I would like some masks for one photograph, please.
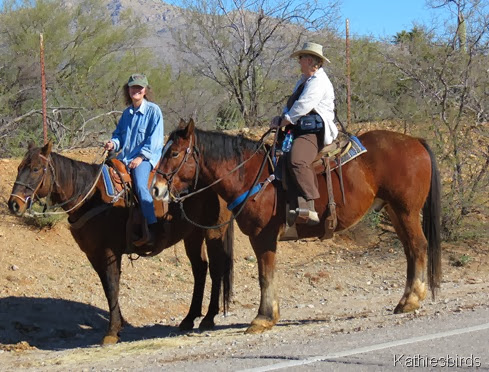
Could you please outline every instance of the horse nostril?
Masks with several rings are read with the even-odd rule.
[[[16,201],[12,201],[8,203],[9,208],[11,212],[16,213],[19,211],[20,207]]]
[[[170,200],[170,193],[168,188],[165,188],[164,193],[162,196],[162,198],[165,202],[169,202]]]
[[[159,185],[155,185],[152,189],[153,197],[158,200],[166,200],[168,193],[169,189],[165,186]]]

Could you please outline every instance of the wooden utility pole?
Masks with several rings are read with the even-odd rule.
[[[44,50],[43,35],[44,34],[40,33],[40,55],[41,77],[41,85],[42,107],[43,128],[44,142],[45,145],[48,141],[47,132],[47,115],[46,92],[46,86],[45,71],[44,54]]]
[[[347,128],[350,124],[351,120],[351,83],[350,85],[351,79],[350,58],[350,54],[349,31],[349,19],[346,19],[346,77],[347,99],[347,119],[346,124]]]

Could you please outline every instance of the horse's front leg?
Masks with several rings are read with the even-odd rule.
[[[245,333],[260,333],[270,329],[276,324],[279,319],[279,303],[277,297],[275,282],[275,260],[277,244],[276,237],[271,235],[264,236],[260,235],[255,237],[250,237],[250,241],[255,252],[257,258],[259,274],[259,281],[261,293],[260,307],[257,315]]]
[[[100,278],[109,307],[109,327],[104,337],[101,342],[101,345],[116,344],[119,340],[119,334],[124,324],[124,320],[122,316],[118,301],[119,293],[119,288],[121,269],[121,254],[108,249],[106,250],[100,248],[86,253],[89,260]]]

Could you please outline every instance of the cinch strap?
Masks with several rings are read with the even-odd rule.
[[[248,193],[250,197],[254,195],[259,192],[263,185],[263,183],[261,183],[257,185],[252,189],[248,191],[247,191],[241,195],[235,200],[231,203],[228,204],[227,209],[231,211],[244,201],[248,196]]]

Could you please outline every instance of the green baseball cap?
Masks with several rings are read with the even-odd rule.
[[[129,79],[128,81],[128,85],[129,87],[133,86],[137,86],[146,87],[149,85],[148,82],[147,77],[143,74],[132,74]]]

